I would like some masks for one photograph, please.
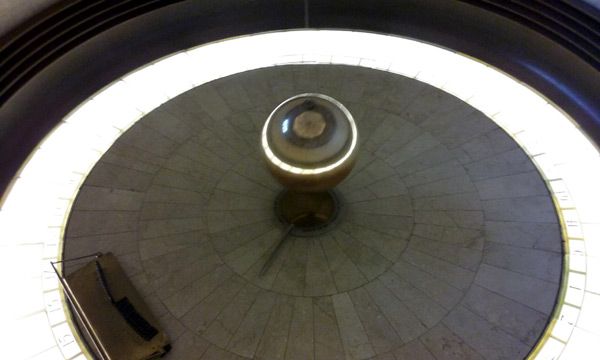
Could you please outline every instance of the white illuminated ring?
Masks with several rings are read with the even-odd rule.
[[[582,359],[598,352],[600,342],[600,226],[600,156],[596,147],[567,115],[540,94],[498,70],[464,55],[421,42],[392,36],[350,31],[302,30],[251,35],[200,46],[162,58],[115,81],[97,93],[66,116],[32,153],[3,197],[0,212],[0,281],[11,293],[0,300],[0,338],[10,345],[3,349],[5,359],[48,358],[85,359],[66,318],[56,278],[48,263],[60,258],[65,223],[78,189],[93,166],[120,135],[138,120],[161,104],[192,88],[223,77],[249,70],[286,64],[340,64],[366,67],[403,75],[429,84],[456,96],[490,117],[520,145],[538,168],[552,194],[562,225],[566,246],[563,293],[558,301],[555,317],[535,352],[538,359]],[[244,60],[239,62],[239,53],[244,53]]]
[[[320,174],[333,170],[345,162],[353,153],[357,144],[358,135],[356,126],[353,117],[346,107],[334,98],[322,94],[304,93],[289,98],[274,109],[269,116],[263,127],[261,139],[262,148],[266,156],[271,163],[282,170],[290,173],[307,175]],[[290,101],[305,96],[320,97],[332,103],[340,109],[350,124],[351,130],[351,145],[343,156],[337,161],[329,165],[317,168],[302,168],[291,165],[285,162],[275,155],[268,144],[267,131],[274,114],[283,106]]]

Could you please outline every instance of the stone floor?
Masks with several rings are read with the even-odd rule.
[[[554,207],[545,185],[529,158],[496,124],[460,100],[416,80],[356,67],[303,65],[263,69],[232,76],[192,90],[164,104],[128,130],[100,160],[84,183],[72,210],[64,243],[65,258],[101,251],[114,252],[171,337],[174,349],[166,359],[521,359],[532,349],[547,323],[558,292],[562,262],[561,235]],[[261,277],[259,271],[284,229],[273,212],[274,201],[281,188],[264,169],[259,150],[259,133],[269,113],[284,99],[302,92],[322,92],[342,102],[355,117],[361,142],[358,162],[350,177],[337,188],[344,205],[340,220],[332,230],[315,237],[289,237],[269,271]]]

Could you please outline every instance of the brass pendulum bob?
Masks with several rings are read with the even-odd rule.
[[[334,221],[339,211],[339,200],[332,189],[350,173],[356,158],[358,134],[352,116],[346,108],[336,100],[326,95],[310,93],[298,95],[286,100],[275,109],[265,123],[262,134],[262,145],[264,158],[271,173],[286,189],[278,197],[275,208],[279,218],[286,224],[293,224],[296,229],[306,232],[323,228]]]

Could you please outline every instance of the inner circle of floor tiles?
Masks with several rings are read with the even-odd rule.
[[[81,188],[70,217],[64,245],[66,258],[101,251],[115,253],[174,343],[169,359],[520,359],[527,355],[541,334],[549,318],[558,292],[562,259],[560,230],[551,197],[531,161],[508,135],[485,116],[457,98],[413,79],[358,67],[305,65],[267,68],[227,77],[182,94],[150,113],[120,137],[96,165]],[[281,187],[270,177],[260,157],[259,134],[267,115],[284,99],[303,92],[318,92],[334,97],[346,105],[355,118],[361,138],[356,168],[337,189],[344,200],[344,214],[333,230],[310,238],[289,237],[265,276],[257,275],[284,230],[272,210]]]

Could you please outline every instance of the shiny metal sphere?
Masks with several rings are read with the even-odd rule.
[[[358,144],[358,134],[352,115],[340,102],[328,96],[314,93],[308,93],[295,96],[281,103],[271,114],[263,127],[261,143],[268,166],[274,176],[285,186],[291,190],[307,192],[323,191],[332,188],[345,178],[351,170],[355,160]]]

